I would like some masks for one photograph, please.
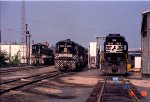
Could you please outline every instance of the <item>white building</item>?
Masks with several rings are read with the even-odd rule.
[[[140,71],[141,69],[141,49],[139,48],[135,49],[129,49],[128,52],[128,56],[129,54],[128,59],[128,63],[132,65],[131,66],[133,69],[134,67],[136,71]]]
[[[89,49],[88,53],[89,53],[88,59],[90,60],[88,62],[89,68],[96,68],[96,51],[97,43],[95,42],[90,42]]]
[[[18,57],[21,63],[26,63],[26,45],[18,44],[0,44],[0,47],[2,51],[6,51],[8,55],[9,58],[11,58],[16,55],[18,55]]]

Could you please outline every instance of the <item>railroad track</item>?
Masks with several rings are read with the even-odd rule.
[[[140,102],[139,99],[143,97],[140,96],[140,94],[136,89],[133,84],[128,81],[127,81],[121,76],[105,76],[104,80],[103,81],[99,81],[97,85],[94,88],[92,92],[86,102]]]
[[[45,73],[31,76],[23,78],[21,78],[7,82],[5,82],[1,83],[0,88],[0,95],[1,95],[8,92],[12,90],[16,90],[25,86],[30,85],[34,83],[40,82],[41,81],[45,79],[52,78],[56,77],[56,76],[64,74],[64,72],[56,71],[53,72]]]
[[[45,74],[54,73],[52,72],[56,72],[58,71],[55,71],[51,72],[47,72],[39,74],[37,74],[25,77],[18,78],[14,79],[6,80],[2,81],[1,79],[0,85],[4,84],[8,84],[12,82],[18,81],[23,79],[27,79],[35,77],[41,76]]]
[[[14,72],[20,71],[33,69],[42,68],[44,66],[38,67],[29,66],[27,67],[21,67],[17,68],[5,69],[1,70],[3,69],[0,70],[0,74],[3,75]]]

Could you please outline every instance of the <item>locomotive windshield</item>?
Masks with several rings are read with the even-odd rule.
[[[45,52],[46,46],[44,45],[39,45],[35,44],[37,45],[32,45],[32,51],[33,55],[34,53],[43,54]]]
[[[65,53],[76,54],[75,45],[76,44],[64,42],[59,42],[61,43],[56,44],[56,52],[59,53]]]

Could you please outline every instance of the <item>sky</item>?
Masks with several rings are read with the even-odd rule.
[[[57,41],[68,39],[68,38],[80,44],[85,47],[89,47],[89,42],[96,41],[96,36],[105,36],[114,33],[124,35],[129,45],[129,48],[140,48],[141,39],[140,32],[141,30],[142,12],[150,10],[150,1],[93,1],[82,1],[78,0],[72,1],[29,1],[29,0],[25,2],[25,16],[26,24],[28,24],[28,29],[35,43],[45,42],[49,42],[49,45],[55,45]],[[2,42],[11,42],[15,41],[20,42],[21,36],[21,3],[23,2],[17,1],[0,1],[0,11]],[[101,42],[103,45],[102,41]]]

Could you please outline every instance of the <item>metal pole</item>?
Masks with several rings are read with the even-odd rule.
[[[28,24],[26,24],[26,51],[25,49],[26,53],[26,62],[28,65],[28,57],[27,59],[28,54],[28,50],[27,39],[27,28]]]
[[[101,60],[102,59],[101,52],[101,44],[100,47],[100,71],[101,69]]]
[[[30,65],[30,38],[31,36],[28,30],[27,29],[28,24],[26,24],[26,53],[27,65]]]
[[[0,51],[1,49],[1,27],[0,29]]]
[[[90,47],[88,47],[88,67],[90,70]]]
[[[0,29],[0,51],[1,49],[1,27]]]
[[[103,40],[105,40],[105,37],[99,36],[96,37],[97,47],[97,55],[96,59],[97,61],[96,60],[97,64],[97,69],[100,65],[100,70],[101,68],[101,64],[99,60],[100,60],[101,48],[101,46],[99,49],[98,40],[98,39]]]
[[[30,38],[31,36],[29,32],[29,34],[29,66],[30,64]]]
[[[1,15],[0,17],[0,51],[1,49]],[[1,5],[0,7],[0,14],[1,12]]]
[[[26,40],[25,38],[26,42],[26,62],[28,66],[28,46],[27,42],[28,44],[27,37],[28,39],[27,32],[27,28],[28,24],[24,24],[26,25],[26,31],[25,29],[26,33]]]
[[[0,51],[1,49],[1,29],[0,31]]]
[[[97,41],[96,48],[96,66],[98,69],[99,65],[98,61],[99,62],[98,60],[100,59],[97,57],[99,57],[99,53],[98,49],[99,51],[98,42],[98,37],[96,37],[96,43]]]

